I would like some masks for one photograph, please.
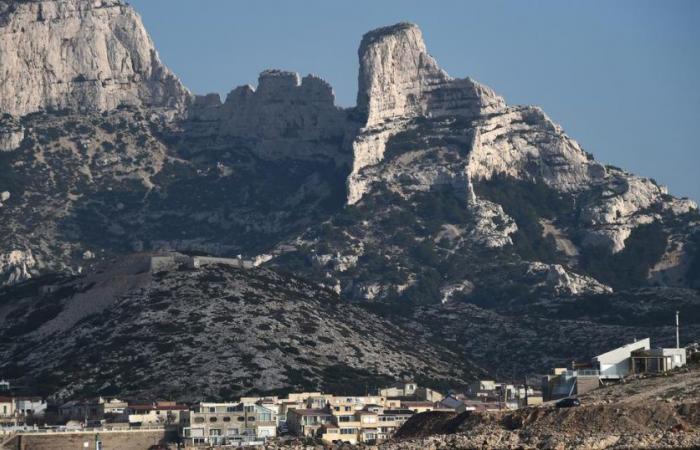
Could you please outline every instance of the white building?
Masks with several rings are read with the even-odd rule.
[[[601,380],[610,379],[619,379],[623,378],[630,373],[632,352],[643,350],[650,350],[651,347],[650,338],[645,338],[607,352],[592,358],[594,369],[599,371],[599,376]]]
[[[31,416],[37,418],[43,417],[46,411],[47,405],[46,401],[38,397],[15,397],[15,411],[19,414],[25,416]]]

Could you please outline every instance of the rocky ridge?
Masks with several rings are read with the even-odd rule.
[[[48,109],[62,110],[105,111],[124,104],[182,111],[190,100],[190,94],[179,81],[160,61],[153,44],[138,16],[133,9],[119,0],[32,0],[32,1],[0,1],[0,59],[3,69],[0,75],[0,111],[17,116]]]

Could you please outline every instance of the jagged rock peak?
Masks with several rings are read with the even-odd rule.
[[[0,59],[3,69],[0,75],[0,111],[19,116],[44,109],[63,109],[101,111],[113,109],[122,104],[163,108],[181,112],[190,99],[190,94],[177,78],[162,64],[151,40],[138,14],[127,4],[119,0],[27,0],[0,2]]]
[[[460,114],[478,115],[485,108],[499,108],[505,106],[504,100],[491,90],[469,79],[455,80],[441,69],[433,57],[428,54],[421,31],[417,25],[410,23],[401,23],[373,30],[364,35],[359,50],[360,67],[357,106],[367,117],[367,126],[371,126],[386,119],[423,115]]]
[[[353,142],[353,160],[352,171],[348,179],[348,204],[354,204],[360,200],[369,187],[361,172],[366,167],[374,165],[383,160],[386,142],[403,129],[406,121],[419,117],[461,116],[469,119],[503,110],[506,106],[504,100],[490,89],[468,78],[456,79],[449,76],[428,53],[420,30],[415,24],[402,23],[372,31],[364,35],[359,50],[360,68],[358,86],[357,110],[366,118],[363,129]]]
[[[275,159],[291,157],[333,159],[342,164],[346,164],[350,154],[340,145],[344,140],[347,127],[346,112],[334,104],[334,91],[329,83],[314,75],[308,75],[302,78],[297,72],[274,70],[264,70],[259,76],[257,89],[250,85],[240,86],[229,92],[223,105],[217,93],[197,97],[188,115],[193,122],[206,125],[205,134],[251,139],[256,142],[255,153],[262,158]]]

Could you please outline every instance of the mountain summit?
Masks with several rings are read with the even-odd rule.
[[[103,111],[126,105],[180,109],[184,107],[190,95],[180,82],[161,62],[140,18],[132,8],[119,0],[33,0],[0,2],[0,61],[2,65],[0,76],[0,111],[20,116],[45,109],[65,109]]]

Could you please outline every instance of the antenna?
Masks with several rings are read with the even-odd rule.
[[[676,348],[678,349],[680,348],[680,344],[679,325],[679,312],[680,311],[676,310]]]

